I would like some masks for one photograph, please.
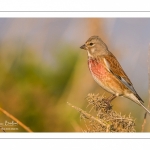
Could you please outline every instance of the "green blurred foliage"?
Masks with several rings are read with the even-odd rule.
[[[76,50],[72,47],[67,45],[60,49],[56,49],[53,58],[56,62],[54,64],[46,63],[29,47],[24,46],[23,49],[17,49],[14,55],[14,51],[12,49],[8,51],[5,47],[1,47],[0,56],[0,68],[1,72],[0,77],[1,80],[0,85],[0,103],[1,107],[16,117],[32,130],[35,132],[53,132],[74,131],[69,121],[66,117],[69,114],[64,114],[64,110],[63,107],[67,105],[65,100],[58,101],[63,93],[68,82],[73,73],[74,67],[78,59]],[[0,113],[0,123],[10,119],[4,115],[5,114]],[[19,132],[24,132],[23,128],[19,127]],[[62,105],[62,109],[57,106]],[[2,58],[5,52],[5,58]]]

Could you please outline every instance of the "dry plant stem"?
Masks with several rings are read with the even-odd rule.
[[[150,108],[150,45],[149,43],[148,57],[147,64],[148,62],[148,90],[149,96],[148,109]],[[145,113],[144,118],[144,120],[142,126],[142,130],[141,130],[143,133],[144,129],[146,123],[146,119],[147,113]]]
[[[148,85],[149,89],[148,87],[149,98],[148,109],[150,108],[150,43],[149,45],[148,58],[148,79],[149,77],[148,81]]]
[[[104,122],[99,119],[98,119],[91,115],[79,108],[75,106],[74,106],[68,102],[66,103],[71,106],[71,107],[75,109],[83,115],[85,116],[83,117],[86,117],[88,119],[92,119],[92,120],[97,122],[103,126],[107,127],[108,128],[109,128],[109,124],[104,123]]]
[[[140,131],[144,132],[144,129],[146,122],[147,111],[144,116],[144,120],[142,126],[142,130]]]
[[[16,122],[23,128],[27,131],[30,132],[34,132],[30,129],[16,118],[12,115],[10,114],[6,111],[0,107],[0,111],[10,118]]]

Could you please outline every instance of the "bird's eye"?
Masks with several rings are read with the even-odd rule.
[[[92,43],[88,44],[91,46],[94,44]]]

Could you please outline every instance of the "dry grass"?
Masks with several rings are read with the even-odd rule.
[[[147,61],[148,69],[148,91],[149,97],[148,106],[148,110],[150,107],[150,45],[149,43],[148,57]],[[141,132],[144,132],[144,130],[146,123],[147,111],[144,116],[142,127]]]
[[[2,108],[0,106],[0,112],[4,113],[5,115],[13,120],[17,123],[24,129],[28,132],[32,132],[32,130],[28,127],[15,117]],[[1,125],[0,127],[3,132],[6,132]]]
[[[122,115],[113,110],[111,106],[107,104],[107,99],[106,99],[101,96],[93,94],[88,94],[87,98],[86,98],[88,102],[88,107],[90,106],[91,108],[89,112],[82,110],[82,109],[72,105],[69,102],[68,104],[79,112],[80,112],[81,119],[82,119],[85,121],[86,129],[83,129],[83,131],[88,132],[135,132],[135,119],[133,119],[129,114],[128,116]]]

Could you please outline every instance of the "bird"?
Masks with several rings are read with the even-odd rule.
[[[150,115],[150,111],[144,106],[144,102],[137,93],[134,88],[133,85],[116,58],[108,49],[107,45],[103,42],[99,36],[92,36],[79,48],[83,49],[87,51],[88,59],[88,66],[94,80],[105,90],[112,94],[108,99],[110,102],[117,97],[120,96],[127,98],[131,100],[137,104],[143,107],[147,113],[148,112]]]

